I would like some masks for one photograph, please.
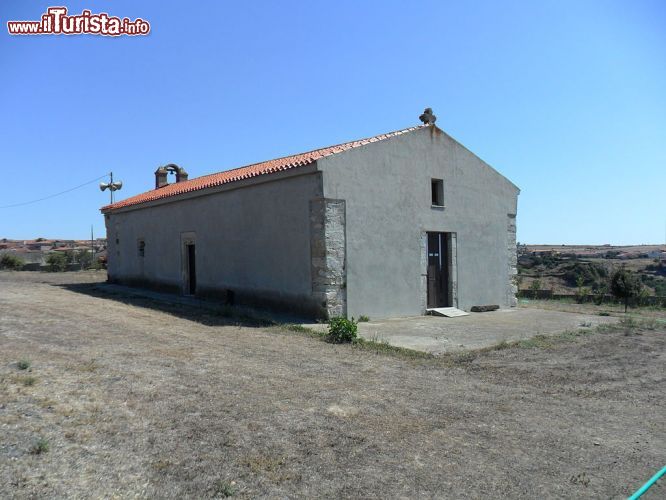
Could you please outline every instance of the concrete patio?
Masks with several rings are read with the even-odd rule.
[[[515,308],[482,313],[472,313],[468,316],[451,318],[432,316],[421,316],[359,323],[359,334],[367,340],[385,341],[392,345],[437,354],[487,347],[503,341],[512,341],[526,339],[542,334],[555,334],[568,330],[584,328],[593,328],[600,324],[617,322],[618,318],[525,308]]]

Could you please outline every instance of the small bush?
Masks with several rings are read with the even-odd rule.
[[[576,291],[575,295],[575,299],[576,303],[581,304],[585,302],[587,297],[591,292],[589,288],[585,287],[581,287],[580,289]]]
[[[354,341],[357,336],[357,323],[353,318],[350,320],[343,317],[335,317],[330,320],[327,341],[334,343],[345,343]]]
[[[619,321],[619,325],[624,328],[626,328],[633,329],[638,327],[639,323],[633,318],[629,316],[625,316]]]
[[[366,315],[361,315],[358,320],[359,323],[364,322],[369,322],[370,320],[370,318]]]
[[[99,260],[95,260],[90,266],[89,269],[94,270],[99,270],[104,269],[104,267],[103,263]]]
[[[459,364],[465,364],[473,362],[477,357],[477,353],[470,351],[466,351],[459,354],[455,355],[453,359],[454,363]]]
[[[217,480],[213,486],[214,492],[218,497],[227,498],[235,495],[236,491],[234,487],[235,482],[229,482],[225,480]]]
[[[34,386],[37,381],[36,377],[30,376],[25,376],[20,379],[21,383],[25,386]]]
[[[40,438],[35,441],[30,450],[30,453],[37,455],[48,452],[49,450],[49,444],[47,440],[43,438]]]
[[[77,261],[78,252],[75,250],[66,250],[64,253],[66,260],[67,264],[70,264],[78,262]]]
[[[0,269],[19,270],[23,267],[24,263],[23,259],[14,255],[6,253],[0,257]]]
[[[62,253],[54,252],[49,254],[46,260],[50,272],[62,272],[66,269],[68,261],[67,256]]]
[[[625,268],[621,268],[614,272],[611,278],[611,293],[619,300],[624,300],[625,312],[627,312],[627,308],[630,300],[637,298],[641,292],[642,286],[635,274]]]
[[[530,285],[529,289],[533,292],[533,296],[535,300],[538,298],[538,293],[541,288],[541,280],[539,279],[534,279]]]
[[[503,340],[496,344],[497,345],[493,346],[494,350],[502,350],[507,349],[511,347],[511,345],[507,340]]]
[[[540,334],[528,339],[519,340],[517,343],[518,347],[525,349],[542,348],[548,348],[552,346],[552,338],[542,334]]]
[[[596,305],[600,305],[603,303],[604,299],[605,296],[608,291],[608,287],[604,284],[597,287],[597,288],[593,290],[593,300]]]
[[[29,360],[23,359],[17,362],[17,366],[19,370],[26,370],[31,367],[31,363]]]
[[[650,295],[648,290],[645,288],[641,288],[636,298],[639,306],[645,306],[649,305],[649,300],[648,300]]]
[[[577,261],[562,267],[564,273],[563,277],[569,286],[577,286],[579,289],[583,286],[590,286],[594,288],[604,284],[608,276],[608,271],[603,264]]]
[[[93,262],[93,256],[91,251],[82,250],[77,253],[76,258],[81,265],[81,269],[88,269],[92,266]]]

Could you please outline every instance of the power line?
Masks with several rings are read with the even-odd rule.
[[[104,175],[92,180],[77,186],[58,193],[41,198],[25,202],[10,205],[0,206],[0,209],[11,208],[36,203],[62,195],[80,188],[85,186],[96,182],[106,177],[110,174],[106,174]]]

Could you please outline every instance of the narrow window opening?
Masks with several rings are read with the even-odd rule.
[[[138,240],[138,256],[140,257],[144,257],[145,255],[145,241],[143,240]]]
[[[431,200],[432,206],[440,207],[444,207],[444,203],[443,180],[441,179],[431,179]]]

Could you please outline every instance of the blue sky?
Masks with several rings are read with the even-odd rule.
[[[411,126],[426,105],[438,115],[437,124],[519,186],[518,240],[526,243],[611,244],[664,243],[666,227],[666,2],[658,0],[606,1],[336,2],[223,2],[125,1],[55,2],[78,14],[84,8],[121,17],[140,17],[152,23],[147,37],[55,36],[20,37],[7,35],[6,20],[38,20],[52,2],[4,1],[0,4],[0,105],[0,206],[30,201],[76,186],[111,171],[124,183],[120,199],[153,188],[155,167],[172,162],[184,166],[193,177],[258,161]],[[92,223],[98,236],[105,231],[99,209],[109,198],[93,184],[56,198],[22,207],[0,209],[0,237],[17,238],[49,237],[86,238]]]

